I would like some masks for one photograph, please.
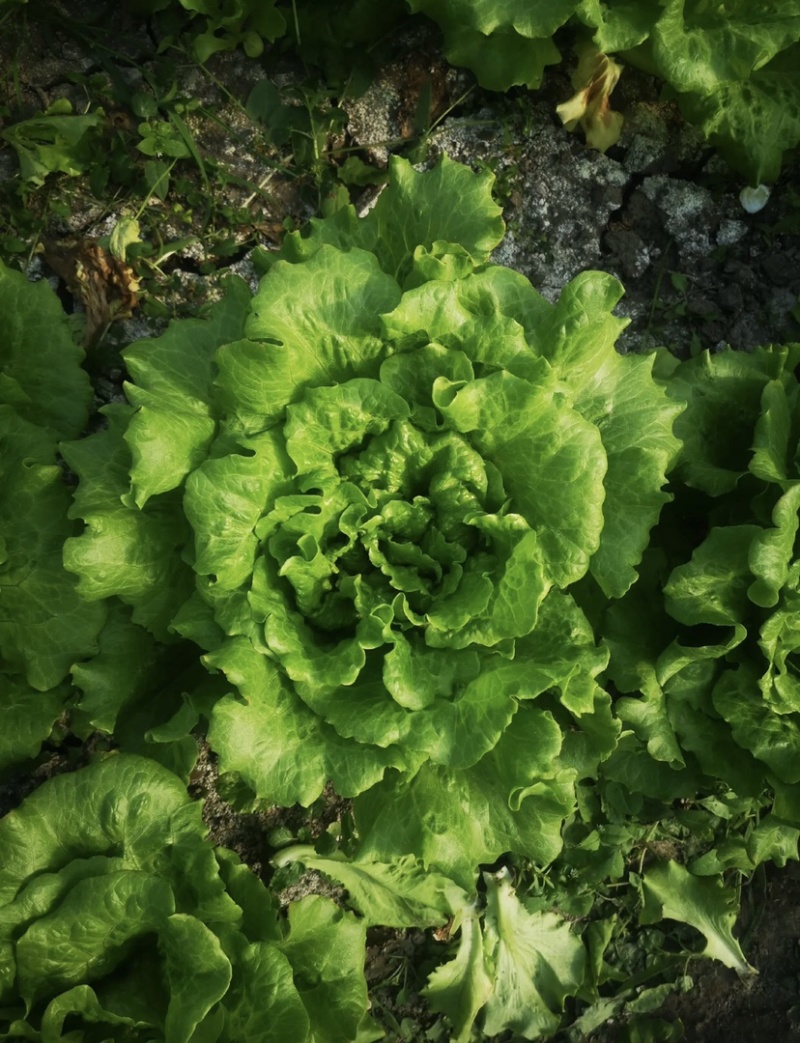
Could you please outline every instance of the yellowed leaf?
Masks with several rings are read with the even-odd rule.
[[[579,54],[578,68],[572,78],[573,85],[576,89],[575,95],[557,107],[557,112],[568,130],[575,130],[579,125],[584,132],[587,144],[603,153],[620,139],[623,122],[623,115],[611,109],[610,98],[623,68],[607,55],[592,46],[587,46]]]

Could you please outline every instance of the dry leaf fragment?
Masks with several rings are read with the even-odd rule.
[[[83,305],[85,310],[84,347],[88,350],[96,346],[113,320],[130,316],[138,301],[139,283],[132,268],[116,258],[94,239],[85,239],[72,242],[59,242],[42,239],[43,257],[52,270],[65,282],[68,289]]]
[[[602,52],[590,45],[580,51],[578,67],[571,80],[577,92],[572,98],[557,107],[557,112],[568,130],[573,130],[579,125],[583,128],[588,146],[604,152],[619,140],[623,122],[623,115],[611,109],[609,100],[623,68]]]

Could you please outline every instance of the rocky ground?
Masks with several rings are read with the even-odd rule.
[[[431,162],[442,150],[461,162],[493,171],[509,232],[494,258],[523,272],[548,299],[556,298],[567,281],[584,269],[599,268],[619,276],[626,290],[619,312],[631,320],[618,345],[627,353],[665,346],[679,355],[730,345],[741,350],[800,338],[800,165],[791,163],[762,211],[750,215],[739,202],[740,184],[662,94],[655,80],[626,69],[613,100],[626,119],[621,141],[605,155],[587,150],[579,136],[564,132],[554,108],[571,94],[567,71],[553,71],[541,92],[513,91],[503,97],[478,90],[469,77],[444,66],[435,32],[415,24],[396,38],[374,84],[360,98],[342,102],[326,143],[333,172],[351,154],[380,167],[389,151],[385,143],[405,139],[421,162]],[[175,63],[177,91],[198,105],[186,114],[199,152],[213,169],[230,215],[227,230],[221,204],[205,223],[153,200],[150,207],[165,242],[187,240],[162,261],[148,286],[153,305],[114,325],[94,360],[98,403],[120,396],[124,371],[113,345],[160,331],[169,315],[213,294],[226,270],[255,278],[248,251],[255,245],[275,245],[285,227],[294,226],[316,209],[332,178],[308,178],[268,141],[241,104],[265,74],[259,63],[233,52],[213,57],[205,71],[188,59]],[[692,966],[696,988],[669,1001],[660,1016],[682,1020],[689,1043],[751,1043],[800,1039],[800,869],[794,864],[759,877],[744,888],[742,926],[746,955],[760,975],[747,985],[717,965]],[[79,112],[87,106],[87,82],[114,63],[129,84],[147,86],[154,41],[148,28],[126,21],[79,38],[30,17],[0,38],[0,67],[6,67],[4,121],[7,125],[67,96]],[[419,1039],[428,1025],[418,994],[437,944],[415,932],[386,932],[371,939],[368,968],[377,1008],[396,1039]],[[312,831],[338,810],[331,800],[318,818],[235,814],[216,791],[213,763],[204,751],[193,779],[196,794],[206,798],[206,815],[213,841],[235,848],[257,873],[269,875],[270,834],[278,828]],[[115,202],[76,191],[67,212],[41,210],[41,231],[58,240],[107,235],[121,214]],[[54,752],[31,776],[3,787],[4,811],[51,772],[74,766],[85,751]],[[302,81],[303,71],[286,59],[275,78],[279,87]],[[31,253],[16,253],[34,277],[57,275]],[[8,146],[0,149],[0,178],[13,178],[17,159]],[[368,207],[380,186],[351,189],[357,207]],[[595,1037],[597,1043],[626,1039],[624,1026],[611,1025]],[[17,236],[21,217],[0,213],[0,232]],[[62,4],[69,17],[89,18],[92,3]],[[321,124],[330,101],[317,96]],[[67,306],[82,307],[63,287]],[[421,96],[430,101],[420,126]],[[188,170],[186,181],[198,183],[197,170]]]

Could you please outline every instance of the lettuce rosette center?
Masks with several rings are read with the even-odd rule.
[[[315,709],[325,702],[332,688],[379,677],[397,704],[413,711],[428,706],[439,696],[451,696],[455,684],[476,676],[479,653],[513,657],[514,641],[534,629],[539,606],[549,587],[534,532],[523,516],[514,512],[499,470],[476,451],[465,434],[450,429],[441,412],[412,394],[406,398],[386,384],[402,387],[405,373],[418,379],[420,365],[433,349],[442,363],[450,353],[439,347],[390,357],[381,369],[383,380],[355,379],[334,386],[308,389],[300,401],[288,407],[284,431],[287,458],[296,467],[291,494],[278,496],[255,530],[261,541],[250,602],[257,621],[263,623],[265,647],[297,685],[300,696]]]

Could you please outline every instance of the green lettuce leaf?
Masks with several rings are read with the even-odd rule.
[[[561,849],[561,825],[574,806],[574,772],[562,769],[558,759],[562,732],[550,713],[523,706],[492,751],[472,767],[458,772],[425,764],[409,782],[393,775],[357,798],[353,806],[360,839],[359,859],[387,861],[409,851],[469,889],[475,865],[491,862],[506,850],[514,850],[542,866],[552,861]]]
[[[287,236],[281,249],[276,255],[258,254],[256,261],[267,267],[282,259],[295,262],[307,261],[324,243],[343,249],[363,249],[375,255],[382,270],[404,287],[418,250],[431,251],[438,244],[458,244],[475,266],[485,262],[503,235],[504,227],[500,209],[491,196],[492,176],[487,172],[477,177],[466,167],[443,155],[433,169],[421,175],[406,161],[394,156],[390,162],[391,179],[375,205],[363,219],[357,219],[354,207],[345,207],[329,219],[312,219],[304,230]],[[459,199],[458,207],[441,205],[445,199]]]
[[[126,383],[126,395],[134,409],[123,435],[131,453],[129,506],[143,508],[151,497],[178,487],[186,476],[203,462],[216,427],[212,409],[213,356],[219,346],[243,337],[244,320],[250,301],[249,287],[236,276],[227,281],[225,297],[211,308],[204,318],[173,322],[161,337],[134,342],[124,351],[124,358],[129,374],[137,383]]]
[[[368,1001],[366,982],[363,973],[366,924],[351,913],[344,912],[330,901],[318,896],[308,896],[302,901],[292,904],[289,911],[289,933],[279,947],[292,966],[297,990],[308,1014],[315,1043],[349,1043],[357,1038],[364,1024]],[[376,1038],[371,1032],[369,1038]]]
[[[338,792],[350,796],[378,782],[388,766],[401,766],[405,763],[397,751],[364,745],[342,738],[308,709],[297,697],[275,666],[256,652],[245,638],[235,638],[204,658],[210,668],[223,671],[242,695],[232,693],[217,702],[213,709],[209,740],[219,755],[223,772],[236,772],[256,794],[286,805],[300,803],[307,806],[319,796],[328,780],[332,780]]]
[[[592,41],[599,50],[608,54],[632,49],[643,42],[648,38],[659,15],[659,10],[649,5],[643,5],[636,0],[616,0],[612,3],[607,0],[582,0],[577,6],[578,16],[583,23],[595,30]]]
[[[755,70],[748,78],[720,84],[711,95],[691,93],[679,96],[681,110],[689,120],[699,126],[709,141],[716,147],[732,168],[747,177],[752,185],[773,182],[778,178],[786,153],[795,148],[800,140],[800,73],[797,68],[800,49],[795,31],[793,45],[779,53],[767,64]]]
[[[97,635],[105,619],[105,607],[81,600],[74,578],[65,571],[61,559],[63,542],[76,528],[67,518],[69,495],[56,460],[53,438],[47,431],[20,418],[10,406],[0,406],[0,471],[3,477],[0,498],[0,629],[0,671],[18,673],[32,687],[44,692],[62,682],[74,661],[97,652]]]
[[[461,931],[459,948],[455,960],[439,968],[431,975],[424,993],[433,1009],[446,1014],[453,1025],[458,1043],[465,1043],[470,1038],[473,1024],[480,1014],[482,1032],[493,1036],[510,1030],[528,1040],[549,1039],[559,1026],[565,998],[577,994],[583,983],[586,966],[586,951],[582,942],[556,913],[538,911],[529,912],[515,894],[507,873],[495,875],[485,874],[487,904],[482,933],[476,911],[467,909],[457,921]]]
[[[410,855],[385,863],[370,861],[349,861],[341,857],[319,856],[310,845],[296,845],[282,850],[274,861],[281,866],[296,860],[309,869],[317,869],[342,884],[348,890],[348,900],[365,919],[367,925],[406,927],[440,926],[447,922],[448,917],[459,912],[467,901],[467,893],[447,877],[425,868]]]
[[[792,367],[797,361],[796,354],[788,349],[776,348],[747,353],[728,350],[713,354],[705,352],[679,366],[667,383],[670,396],[686,404],[686,408],[676,421],[675,430],[684,447],[679,463],[678,473],[682,481],[713,496],[718,496],[735,488],[742,475],[748,471],[761,398],[767,383],[779,378],[784,369]]]
[[[793,784],[800,782],[800,717],[796,714],[777,714],[761,696],[758,676],[752,664],[748,663],[738,669],[725,671],[715,686],[712,693],[714,709],[727,721],[736,742],[766,764],[782,782]]]
[[[767,661],[767,668],[760,681],[760,687],[764,698],[775,712],[781,714],[800,713],[800,686],[795,673],[796,656],[800,648],[800,621],[798,615],[800,608],[800,564],[795,563],[778,608],[761,627],[759,645]]]
[[[0,265],[0,309],[5,318],[3,336],[0,345],[0,404],[10,406],[26,421],[48,429],[55,438],[77,438],[86,423],[92,396],[88,374],[81,368],[83,352],[72,336],[70,324],[56,295],[44,279],[32,284],[25,275]]]
[[[720,880],[693,876],[688,870],[674,861],[660,863],[646,871],[642,879],[645,902],[640,918],[642,924],[656,923],[663,917],[690,924],[706,937],[706,946],[702,953],[719,960],[745,977],[756,972],[747,962],[739,944],[731,932],[736,919],[736,900],[734,892],[724,886]]]
[[[66,683],[42,692],[25,683],[6,676],[3,680],[3,691],[0,703],[0,773],[4,772],[14,764],[37,756],[43,741],[47,739],[63,709],[70,690]]]
[[[678,92],[682,109],[721,150],[734,167],[746,174],[754,184],[774,180],[779,173],[783,150],[793,147],[800,139],[796,51],[800,32],[800,16],[791,0],[774,0],[767,9],[754,11],[748,0],[736,0],[718,11],[697,0],[669,0],[652,30],[651,53],[655,69]]]
[[[460,929],[459,946],[454,959],[441,965],[429,976],[428,983],[423,993],[433,1011],[445,1014],[453,1027],[457,1043],[466,1043],[471,1038],[473,1025],[479,1013],[491,995],[494,984],[487,968],[484,947],[484,939],[477,910],[474,906],[463,911],[456,922]]]
[[[115,595],[133,608],[132,621],[152,631],[160,640],[170,640],[169,623],[182,603],[189,597],[194,585],[191,571],[182,558],[182,552],[191,539],[191,533],[182,511],[180,495],[175,490],[149,502],[144,509],[124,505],[128,490],[131,458],[123,436],[133,410],[127,405],[113,404],[103,408],[109,420],[108,428],[81,440],[63,445],[62,452],[69,465],[81,478],[69,515],[83,518],[86,524],[84,533],[66,540],[63,553],[65,569],[78,575],[77,589],[84,600],[91,603]]]
[[[563,291],[545,326],[540,322],[525,327],[529,340],[574,392],[573,407],[599,430],[607,460],[602,539],[590,565],[592,574],[608,597],[619,597],[635,582],[641,557],[664,504],[671,498],[663,490],[667,473],[674,466],[681,444],[672,427],[682,408],[671,404],[653,377],[654,356],[620,356],[614,348],[615,340],[625,323],[610,313],[621,297],[622,287],[614,278],[594,272],[577,276]]]
[[[524,84],[532,89],[540,86],[545,67],[560,61],[560,54],[549,37],[574,14],[576,0],[552,0],[533,6],[514,0],[503,0],[499,3],[488,0],[465,0],[451,4],[443,0],[410,0],[411,10],[424,12],[439,24],[445,36],[445,54],[451,63],[471,67],[483,87],[494,90],[505,90],[516,84]]]
[[[280,416],[285,406],[297,399],[305,388],[333,384],[357,376],[374,376],[385,350],[379,337],[378,314],[395,306],[401,294],[395,280],[382,271],[374,255],[355,248],[345,252],[325,244],[302,265],[276,264],[261,282],[245,329],[250,341],[231,344],[219,352],[221,403],[238,432],[256,434]]]
[[[487,877],[487,906],[484,931],[487,960],[492,967],[495,980],[493,991],[486,1004],[483,1029],[489,1036],[510,1029],[529,1039],[545,1038],[558,1028],[565,998],[576,994],[583,983],[586,959],[584,945],[560,916],[550,912],[528,912],[517,897],[506,874],[495,883]]]

